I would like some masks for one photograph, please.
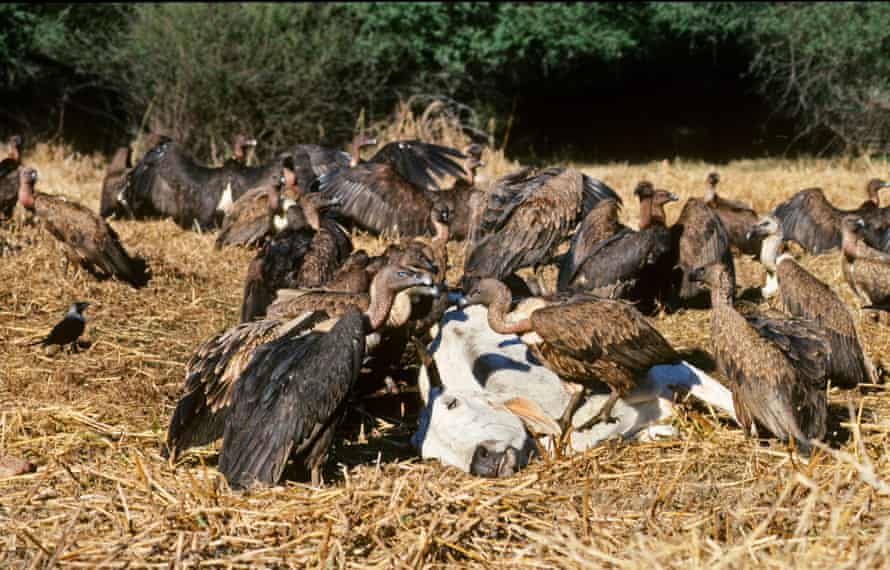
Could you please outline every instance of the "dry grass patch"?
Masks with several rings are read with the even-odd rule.
[[[804,464],[778,444],[747,441],[736,426],[693,406],[676,419],[681,438],[648,443],[613,442],[560,460],[536,460],[527,470],[508,480],[483,480],[413,456],[406,442],[415,422],[417,394],[359,399],[331,459],[327,485],[319,490],[295,482],[247,493],[231,493],[217,470],[213,448],[188,453],[174,469],[158,454],[183,378],[183,365],[201,339],[238,321],[242,281],[251,254],[237,249],[212,250],[213,236],[181,231],[171,222],[112,222],[128,249],[147,258],[155,277],[140,291],[115,281],[99,282],[84,274],[63,274],[53,239],[35,227],[0,227],[0,238],[22,247],[0,258],[0,453],[27,458],[38,466],[35,473],[0,480],[0,567],[294,567],[473,567],[486,568],[643,567],[738,568],[886,567],[890,535],[888,404],[883,384],[831,394],[829,447]],[[821,184],[837,206],[858,206],[866,179],[883,173],[863,164],[815,160],[811,161],[743,161],[721,167],[721,192],[764,211],[800,188]],[[700,195],[708,164],[678,161],[672,163],[587,165],[580,168],[612,185],[625,198],[624,220],[635,226],[637,209],[631,189],[644,176],[684,197]],[[73,157],[66,148],[39,147],[24,159],[41,171],[40,189],[65,194],[96,209],[104,162],[97,157]],[[89,348],[78,354],[47,354],[24,343],[46,333],[75,298],[97,302],[87,310]],[[709,351],[708,312],[685,311],[653,322],[682,351]],[[858,314],[858,305],[841,277],[838,253],[800,261],[833,286]],[[869,356],[882,361],[890,348],[888,329],[864,320],[861,328]],[[738,259],[741,287],[762,285],[763,269],[749,259]],[[387,241],[356,234],[356,245],[378,253]],[[452,244],[454,280],[459,274],[461,244]],[[494,165],[484,173],[494,178],[507,167]],[[670,221],[679,214],[680,205],[669,206]]]

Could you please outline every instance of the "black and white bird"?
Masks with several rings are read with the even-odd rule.
[[[53,345],[59,345],[60,347],[70,344],[72,350],[77,352],[77,340],[81,336],[85,329],[85,319],[82,313],[86,307],[90,305],[90,302],[79,301],[72,304],[65,316],[60,322],[56,324],[47,336],[30,344],[29,346],[40,344],[44,346]]]

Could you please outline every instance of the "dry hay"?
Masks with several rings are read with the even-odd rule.
[[[52,238],[33,227],[3,227],[0,238],[23,247],[0,258],[0,453],[27,458],[37,465],[36,472],[0,481],[0,568],[72,567],[509,567],[885,567],[890,543],[887,403],[883,385],[831,393],[830,446],[804,464],[779,444],[747,441],[737,427],[703,409],[688,407],[675,421],[682,437],[649,443],[612,442],[567,458],[538,460],[511,480],[486,480],[413,456],[406,442],[414,423],[416,395],[409,392],[381,412],[385,398],[364,398],[342,433],[348,441],[334,448],[324,489],[291,482],[275,488],[232,494],[216,469],[213,448],[189,452],[174,470],[158,454],[180,388],[185,360],[203,338],[237,321],[243,276],[250,253],[236,249],[212,250],[213,236],[181,231],[171,222],[112,222],[129,250],[147,257],[155,277],[140,291],[115,281],[97,282],[88,275],[63,274]],[[857,206],[865,179],[876,173],[865,166],[821,161],[736,162],[721,168],[723,195],[750,201],[762,212],[796,189],[821,183],[838,206]],[[708,164],[679,162],[636,166],[613,164],[583,168],[613,186],[625,200],[624,219],[634,223],[637,209],[630,190],[642,176],[685,197],[699,194]],[[42,175],[40,186],[97,207],[103,162],[95,157],[73,158],[67,149],[41,147],[25,157]],[[23,343],[47,332],[74,299],[92,300],[86,337],[92,344],[80,353],[48,355]],[[707,364],[708,316],[706,311],[686,311],[654,322],[680,348]],[[837,253],[801,261],[858,308],[841,278]],[[890,344],[890,335],[879,324],[861,324],[869,356],[882,359]],[[761,284],[764,274],[756,262],[739,260],[741,286]],[[357,244],[376,254],[386,241],[358,235]],[[462,260],[457,256],[450,277],[456,278]]]

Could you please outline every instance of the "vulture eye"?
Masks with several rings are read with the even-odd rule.
[[[408,277],[408,273],[405,271],[399,271],[398,274],[399,277],[403,278]]]

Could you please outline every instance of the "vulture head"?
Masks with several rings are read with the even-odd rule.
[[[23,144],[23,139],[22,135],[16,134],[11,136],[8,140],[9,152],[9,158],[10,158],[16,161],[19,161],[21,157],[21,148]]]
[[[233,159],[242,164],[246,162],[246,147],[256,147],[257,143],[256,138],[250,138],[243,134],[239,134],[235,138],[233,146]]]
[[[657,206],[661,206],[671,202],[675,202],[679,200],[679,198],[676,194],[666,190],[659,189],[654,191],[653,197],[653,204]]]
[[[774,235],[782,236],[782,229],[781,222],[773,215],[763,217],[758,223],[751,227],[746,236],[749,240],[753,237],[766,237]]]
[[[696,267],[689,275],[690,281],[702,284],[712,290],[720,292],[732,299],[733,286],[731,277],[725,267],[719,262],[715,262],[707,265]]]
[[[639,200],[652,197],[654,194],[654,187],[652,183],[646,180],[643,180],[638,183],[634,191],[634,193]]]
[[[882,189],[890,188],[890,183],[878,178],[872,178],[867,184],[866,188],[869,199],[877,205],[880,205],[879,192]]]
[[[505,299],[509,301],[512,296],[509,289],[505,284],[498,280],[493,278],[483,278],[473,283],[469,290],[458,302],[458,307],[463,308],[474,305],[490,306],[492,304]]]
[[[29,167],[20,169],[19,179],[18,202],[24,207],[28,209],[32,209],[34,200],[34,186],[38,178],[37,170]]]
[[[367,268],[370,261],[370,258],[367,252],[363,249],[359,249],[352,253],[343,264],[343,270],[347,270],[357,268],[363,269]]]
[[[864,232],[867,225],[861,217],[853,215],[848,215],[843,218],[841,223],[842,239],[842,249],[847,257],[858,258],[858,245],[860,241],[864,240]]]

